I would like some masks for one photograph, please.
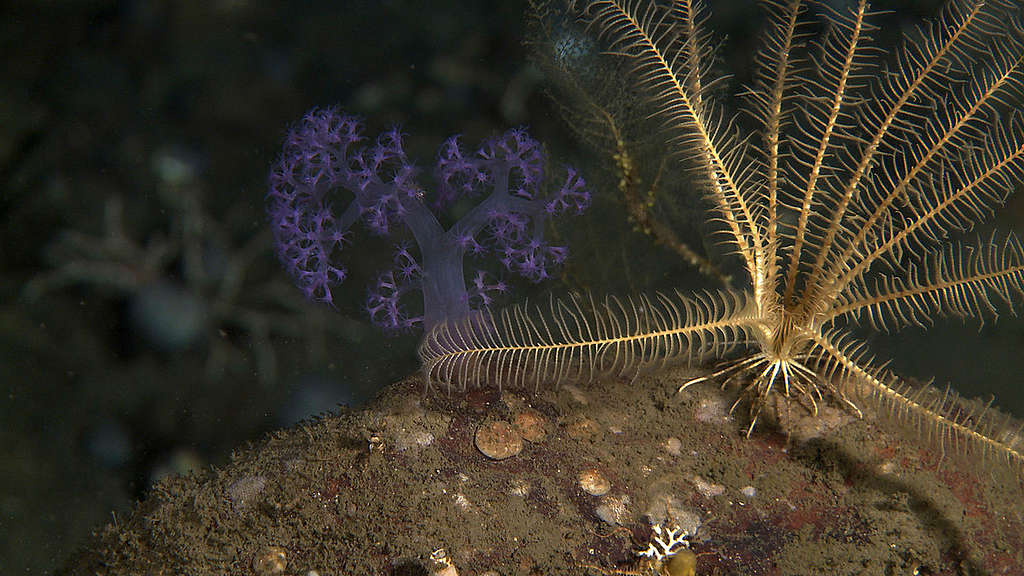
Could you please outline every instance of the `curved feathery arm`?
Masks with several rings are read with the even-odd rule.
[[[710,182],[710,197],[720,213],[754,283],[755,295],[766,289],[762,272],[765,256],[753,200],[744,190],[753,170],[752,163],[746,161],[745,145],[735,136],[732,123],[716,110],[707,93],[716,82],[703,80],[705,71],[689,68],[709,49],[693,45],[702,39],[684,37],[670,24],[673,14],[652,3],[636,3],[617,0],[598,0],[587,7],[592,20],[611,45],[611,50],[633,59],[636,63],[635,72],[661,110],[666,124],[676,132],[676,140],[685,159],[693,161],[704,169]],[[693,93],[694,86],[701,92]]]
[[[484,311],[459,321],[443,323],[426,335],[419,351],[427,380],[462,389],[471,384],[522,387],[590,380],[599,376],[630,374],[651,366],[663,365],[678,360],[697,361],[712,352],[722,353],[737,343],[747,340],[757,321],[749,294],[728,292],[708,293],[692,297],[678,293],[622,298],[611,297],[596,302],[592,297],[550,301],[548,306],[517,306],[497,312]]]
[[[862,343],[851,339],[835,340],[835,334],[826,333],[812,336],[816,349],[821,352],[819,368],[824,377],[839,383],[838,391],[841,400],[856,407],[856,402],[873,409],[876,418],[893,420],[898,424],[917,430],[921,435],[936,446],[943,457],[949,448],[958,453],[976,455],[984,459],[995,457],[1017,470],[1024,470],[1024,454],[1012,440],[1020,434],[1020,430],[1006,432],[1003,428],[1008,419],[1000,418],[990,407],[990,403],[971,409],[949,388],[937,395],[931,386],[913,387],[883,368],[869,370],[870,359],[865,359],[865,348]]]
[[[993,240],[973,246],[953,245],[943,250],[928,253],[921,260],[894,273],[881,276],[873,283],[862,281],[850,285],[837,306],[829,312],[829,319],[845,316],[859,321],[863,316],[873,328],[888,331],[910,325],[925,326],[935,314],[948,314],[963,318],[976,317],[983,321],[986,314],[998,315],[994,300],[1002,300],[1013,312],[1013,293],[1024,297],[1024,247],[1011,235],[1000,245]]]

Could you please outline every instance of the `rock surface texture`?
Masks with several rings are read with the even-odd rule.
[[[414,376],[383,391],[368,408],[323,417],[280,432],[235,456],[229,465],[200,476],[175,478],[161,483],[133,513],[98,532],[91,546],[67,562],[65,574],[292,574],[296,575],[435,574],[654,574],[660,565],[639,557],[661,533],[679,538],[674,549],[696,559],[696,575],[1024,574],[1024,511],[1019,480],[995,467],[962,464],[900,431],[882,429],[840,411],[825,409],[816,416],[783,412],[744,439],[743,406],[728,415],[733,398],[712,385],[675,392],[692,373],[669,371],[632,380],[610,380],[531,393],[482,389],[462,394],[424,391],[423,382]],[[478,450],[477,431],[492,422],[509,423],[500,438],[521,446],[520,452],[496,461]]]

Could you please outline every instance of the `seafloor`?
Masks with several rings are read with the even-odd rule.
[[[144,533],[169,486],[151,495],[152,484],[165,475],[225,463],[232,448],[344,401],[354,406],[414,368],[417,333],[389,339],[371,326],[363,306],[367,287],[392,261],[395,244],[410,237],[378,238],[360,228],[341,256],[352,277],[336,292],[336,309],[305,304],[274,256],[263,206],[267,175],[289,126],[311,108],[333,106],[366,119],[368,137],[397,124],[408,134],[408,153],[424,170],[422,185],[435,192],[429,172],[444,139],[459,133],[467,146],[523,124],[549,151],[552,165],[571,164],[590,182],[595,201],[586,214],[551,229],[552,239],[570,247],[565,269],[549,283],[518,282],[500,306],[578,291],[621,295],[719,288],[628,221],[609,151],[574,133],[549,95],[554,85],[531,62],[526,10],[534,1],[398,0],[371,2],[305,1],[17,0],[0,4],[3,71],[0,81],[0,519],[0,566],[5,574],[50,574],[99,525],[115,516],[126,537]],[[1023,416],[1024,320],[1001,306],[999,322],[946,322],[893,335],[859,333],[899,375],[935,379],[969,395],[996,396],[999,407]],[[258,495],[257,505],[216,519],[219,529],[187,542],[189,554],[206,554],[217,539],[253,538],[249,544],[223,547],[244,574],[259,543],[282,547],[292,574],[317,564],[303,550],[317,539],[290,537],[275,545],[268,528],[294,521],[291,514],[269,512],[289,485],[274,468],[242,475],[261,460],[249,453],[214,485],[181,484],[222,506],[225,486],[242,477],[233,493]],[[479,490],[506,487],[503,471],[547,458],[564,448],[567,423],[595,409],[599,388],[586,387],[591,409],[568,403],[567,390],[525,399],[558,424],[547,440],[502,463],[484,461],[461,437],[463,453],[439,440],[415,454],[386,449],[378,466],[434,461],[467,474],[463,489],[481,511]],[[525,502],[567,502],[573,540],[550,547],[564,552],[548,570],[580,559],[607,567],[631,559],[631,538],[584,513],[598,499],[574,493],[576,454],[570,454],[558,480],[533,480]],[[684,167],[664,160],[673,152],[651,138],[652,151],[635,158],[644,190],[657,188],[656,213],[695,249],[715,238],[705,234],[708,215]],[[753,79],[752,58],[765,17],[756,1],[708,1],[712,41],[721,47],[721,71],[735,74],[721,88],[728,110]],[[939,13],[943,0],[882,0],[873,2],[876,45],[892,51],[900,33]],[[405,533],[386,544],[401,551],[382,553],[355,537],[335,535],[320,548],[376,566],[415,566],[431,549]],[[659,432],[659,414],[681,414],[667,384],[659,397],[646,392],[616,405],[626,419],[642,408],[653,414],[643,429],[678,440],[682,464],[696,459],[688,450],[701,444],[679,426],[693,419],[676,418]],[[732,485],[730,493],[684,508],[699,515],[704,530],[693,539],[700,573],[724,572],[738,563],[707,551],[726,548],[721,516],[704,512],[717,500],[740,502]],[[902,479],[872,476],[851,486],[904,496],[896,505],[916,517],[960,519],[953,513],[938,517]],[[1024,196],[1017,192],[989,223],[1002,232],[1024,229]],[[464,575],[508,559],[476,561],[464,535],[446,542]],[[763,435],[741,443],[742,421],[725,424],[725,435],[741,462],[769,440]],[[340,452],[320,471],[287,482],[345,478],[356,452]],[[312,429],[320,438],[365,437],[351,414]],[[950,566],[976,539],[956,530],[937,531]],[[642,515],[650,496],[631,489],[632,527],[637,547],[649,538]],[[461,397],[422,400],[433,410],[468,421]],[[612,460],[591,462],[613,478],[612,499],[632,477]],[[98,555],[86,555],[79,572],[131,572],[123,558],[104,568]],[[148,548],[155,573],[172,573],[190,555],[160,556]],[[682,474],[681,492],[696,475],[725,487],[722,474],[710,465]],[[598,539],[603,555],[589,559],[580,544],[590,527],[609,537]],[[759,484],[775,474],[737,484],[754,488],[759,503],[772,488]],[[649,410],[641,398],[665,397],[667,412]],[[150,498],[130,523],[132,500]],[[418,514],[415,522],[450,522],[446,517]],[[801,471],[810,466],[815,452],[803,448]],[[351,496],[374,485],[367,480],[346,489]],[[114,534],[92,546],[118,549]],[[965,238],[988,237],[990,228],[978,227]],[[419,400],[421,387],[414,382],[404,390]],[[920,550],[892,566],[912,565]],[[179,524],[160,528],[185,538]],[[293,496],[310,507],[310,491]],[[372,408],[386,412],[393,396]],[[609,452],[599,443],[587,452]]]
[[[66,564],[64,574],[219,574],[363,575],[368,574],[613,574],[638,568],[636,551],[652,541],[652,524],[684,528],[696,559],[696,575],[931,575],[1024,574],[1024,493],[1011,472],[945,457],[917,437],[826,407],[816,417],[780,410],[780,422],[767,423],[745,439],[743,417],[727,414],[733,397],[712,385],[675,391],[691,374],[677,369],[629,380],[616,379],[525,394],[485,389],[464,393],[424,392],[423,380],[413,376],[386,389],[367,408],[323,417],[286,430],[234,455],[229,465],[202,474],[165,480],[128,516],[120,517],[97,534],[89,548]],[[494,422],[509,422],[512,432],[501,438],[513,446],[522,435],[522,452],[502,460],[489,459],[477,448],[476,430]],[[450,564],[431,561],[443,549]]]

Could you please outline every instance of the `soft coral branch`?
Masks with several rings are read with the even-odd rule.
[[[522,129],[511,130],[499,137],[485,141],[474,154],[466,154],[456,137],[449,138],[440,148],[435,169],[437,193],[429,205],[417,180],[420,171],[407,157],[397,128],[381,134],[372,146],[355,148],[362,139],[360,122],[333,109],[313,109],[289,132],[280,158],[270,173],[267,207],[280,260],[307,297],[333,305],[332,289],[346,279],[348,270],[337,261],[351,227],[360,220],[377,235],[390,235],[400,226],[408,229],[417,243],[420,260],[404,245],[398,249],[393,267],[381,273],[366,302],[373,322],[388,330],[404,330],[421,323],[428,329],[442,320],[466,316],[474,306],[488,306],[494,293],[508,290],[504,281],[491,282],[479,271],[468,280],[464,266],[465,255],[496,254],[506,269],[536,282],[549,278],[554,268],[565,262],[567,248],[548,244],[544,236],[548,219],[566,212],[582,213],[591,201],[583,179],[569,166],[563,185],[551,195],[543,192],[545,160],[541,146]],[[464,198],[479,201],[446,230],[440,223],[436,214]],[[423,317],[405,313],[402,298],[416,288],[423,292]],[[353,197],[345,207],[336,205],[335,192],[346,189]]]

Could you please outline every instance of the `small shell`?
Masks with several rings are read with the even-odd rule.
[[[595,512],[598,517],[607,524],[614,526],[619,525],[623,525],[630,521],[630,514],[629,510],[630,502],[630,498],[626,495],[613,496],[607,495],[601,498],[601,503],[595,508]]]
[[[609,481],[595,468],[589,468],[580,472],[578,478],[581,488],[587,493],[593,496],[602,496],[606,494],[610,491],[611,485]]]
[[[711,482],[698,475],[693,477],[692,481],[696,489],[700,493],[706,498],[712,498],[720,495],[724,493],[725,489],[723,485]]]
[[[532,443],[541,443],[546,437],[547,432],[545,418],[534,410],[525,410],[515,415],[514,426],[524,439]]]
[[[520,478],[515,478],[510,481],[509,485],[508,494],[519,497],[527,497],[530,493],[530,485],[528,481]]]
[[[567,432],[570,437],[577,440],[590,440],[596,437],[600,430],[599,425],[592,419],[585,417],[581,417],[567,425]]]
[[[283,548],[276,546],[269,546],[253,558],[253,570],[257,576],[276,576],[285,572],[287,565],[287,556],[286,552]]]
[[[517,455],[523,448],[522,436],[506,421],[493,421],[484,424],[478,429],[475,435],[475,444],[479,451],[489,458],[496,460],[502,460]]]
[[[666,450],[670,455],[675,456],[680,456],[682,452],[682,443],[680,439],[674,436],[670,437],[665,441],[664,446]]]

